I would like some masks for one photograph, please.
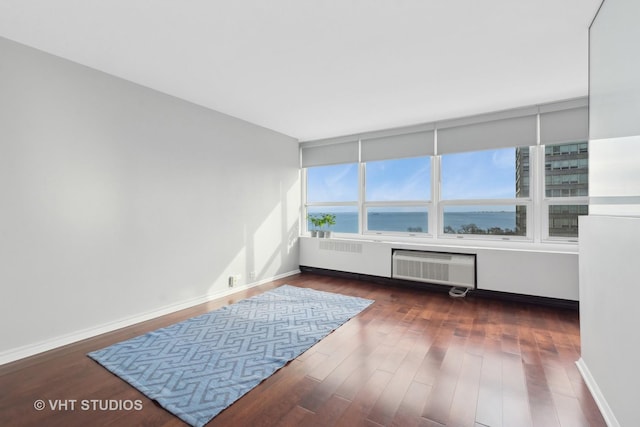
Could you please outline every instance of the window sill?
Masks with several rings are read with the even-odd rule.
[[[395,243],[447,248],[451,249],[457,247],[470,249],[474,248],[481,249],[510,250],[536,251],[547,252],[578,253],[578,246],[577,242],[570,242],[563,240],[556,241],[552,240],[540,242],[535,242],[528,240],[503,240],[499,238],[493,239],[484,239],[480,237],[468,238],[442,237],[424,236],[426,237],[393,235],[337,233],[333,232],[330,240],[364,241],[391,244]],[[302,237],[311,238],[309,234],[300,236]]]

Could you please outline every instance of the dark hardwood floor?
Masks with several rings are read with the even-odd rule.
[[[231,296],[18,361],[0,367],[0,426],[181,426],[185,424],[86,356],[88,352],[197,315],[286,283],[293,285],[373,299],[374,304],[262,383],[212,420],[207,426],[395,426],[399,427],[422,426],[542,426],[602,426],[606,425],[575,365],[580,355],[579,319],[576,311],[478,298],[454,299],[445,294],[355,280],[306,273],[237,293]],[[81,400],[142,400],[142,410],[107,410],[79,408]],[[67,408],[51,409],[48,400],[68,400]],[[44,400],[47,407],[39,412],[33,407],[37,399]],[[71,400],[77,400],[75,408],[71,408]]]

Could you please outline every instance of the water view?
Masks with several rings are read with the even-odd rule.
[[[482,211],[478,212],[444,212],[444,231],[448,234],[521,234],[516,232],[516,212],[510,211]],[[369,230],[374,231],[409,232],[428,232],[428,212],[370,212],[367,218]],[[348,233],[358,233],[358,212],[336,212],[336,224],[327,229],[335,232]],[[307,226],[312,229],[310,222]]]

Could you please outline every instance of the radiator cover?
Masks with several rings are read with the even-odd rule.
[[[464,254],[433,252],[402,250],[397,249],[392,251],[392,277],[407,280],[470,288],[476,288],[476,254]]]

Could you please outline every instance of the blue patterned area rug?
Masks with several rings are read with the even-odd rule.
[[[219,413],[287,363],[305,351],[328,334],[372,304],[371,300],[286,285],[187,320],[90,353],[89,356],[190,425],[203,426]]]

